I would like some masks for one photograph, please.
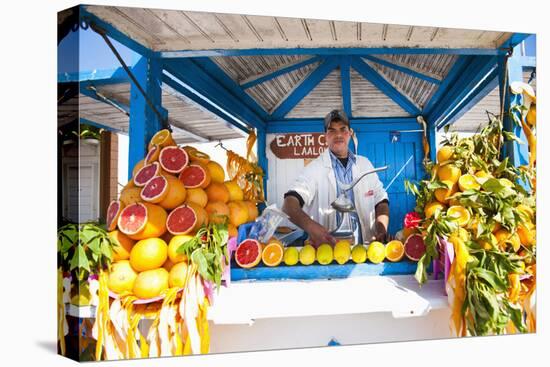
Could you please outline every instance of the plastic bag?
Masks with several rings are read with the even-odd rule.
[[[284,219],[288,219],[288,216],[283,212],[277,208],[275,204],[272,204],[264,209],[262,213],[251,226],[248,238],[255,239],[262,243],[266,243],[274,234],[276,230],[280,224]]]

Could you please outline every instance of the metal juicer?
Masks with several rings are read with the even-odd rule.
[[[376,168],[362,173],[349,184],[339,183],[339,187],[341,188],[341,193],[331,205],[334,209],[341,213],[341,217],[342,219],[340,225],[335,230],[331,232],[332,236],[339,240],[341,239],[352,240],[356,245],[359,241],[360,235],[360,226],[353,228],[351,217],[351,213],[356,213],[356,209],[354,204],[347,195],[347,192],[352,189],[357,183],[367,175],[388,169],[387,165],[382,167]]]

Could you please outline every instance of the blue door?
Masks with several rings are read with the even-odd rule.
[[[414,196],[406,193],[404,183],[406,179],[414,181],[422,179],[425,173],[422,163],[423,156],[422,145],[422,132],[393,132],[388,129],[387,131],[365,132],[356,132],[359,144],[358,153],[368,158],[375,167],[389,166],[387,170],[379,173],[379,177],[387,191],[390,204],[390,217],[389,232],[392,236],[403,227],[403,221],[405,214],[413,210],[416,204]]]

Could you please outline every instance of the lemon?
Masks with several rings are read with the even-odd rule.
[[[437,162],[439,163],[444,162],[452,158],[453,152],[454,154],[454,149],[450,146],[444,146],[438,150],[437,153]]]
[[[287,247],[284,252],[283,259],[284,263],[289,266],[295,265],[298,263],[299,257],[299,251],[294,247]]]
[[[313,246],[309,245],[305,245],[301,250],[299,254],[299,260],[301,264],[306,265],[311,265],[315,261],[316,253],[315,249]]]
[[[368,259],[373,263],[377,264],[381,262],[385,259],[385,247],[383,243],[376,241],[372,241],[368,247],[367,254]]]
[[[352,260],[356,263],[363,263],[366,261],[367,257],[367,251],[365,247],[361,244],[358,244],[353,247],[351,254]]]
[[[326,265],[331,263],[333,259],[333,250],[331,245],[327,244],[323,244],[317,248],[316,257],[319,264]]]
[[[336,243],[336,244],[334,248],[334,257],[338,263],[339,264],[341,265],[346,263],[350,258],[351,252],[351,246],[349,242],[345,240],[341,240]]]

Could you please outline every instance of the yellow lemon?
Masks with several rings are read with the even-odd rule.
[[[458,205],[454,206],[451,206],[447,211],[447,215],[457,222],[457,224],[461,227],[463,227],[467,225],[470,220],[470,214],[468,210],[462,206]]]
[[[437,175],[440,181],[450,181],[454,183],[456,183],[459,179],[461,175],[461,171],[459,168],[452,164],[447,164],[440,167],[437,172]]]
[[[369,260],[370,261],[375,264],[377,264],[381,262],[385,259],[386,255],[385,251],[385,247],[383,243],[376,241],[374,241],[369,244],[367,251],[367,256]]]
[[[434,201],[429,203],[425,206],[424,215],[425,213],[426,218],[430,218],[436,214],[436,212],[441,211],[445,209],[444,205],[438,202]]]
[[[441,182],[447,186],[447,188],[439,188],[434,191],[434,195],[438,201],[442,203],[446,203],[447,202],[449,197],[456,193],[457,189],[457,185],[450,181],[443,181]]]
[[[444,146],[438,150],[437,153],[437,162],[441,163],[451,159],[452,156],[454,152],[454,149],[450,146]]]
[[[366,262],[367,257],[367,251],[365,247],[361,244],[358,244],[353,247],[351,254],[352,260],[357,264]]]
[[[309,245],[305,245],[300,251],[299,256],[299,260],[301,264],[306,265],[311,265],[315,261],[316,253],[315,249],[313,246]]]
[[[460,177],[458,181],[458,185],[461,191],[472,190],[478,190],[481,186],[478,182],[476,178],[476,176],[469,174],[465,174]]]
[[[299,252],[296,247],[287,247],[284,252],[283,259],[284,263],[289,266],[292,266],[297,264],[299,259]]]
[[[334,251],[334,259],[341,265],[345,263],[350,259],[351,251],[351,246],[349,242],[345,240],[340,240],[335,244]]]
[[[333,250],[331,245],[329,244],[322,244],[317,248],[316,255],[317,260],[319,264],[326,265],[331,263],[333,259]]]

